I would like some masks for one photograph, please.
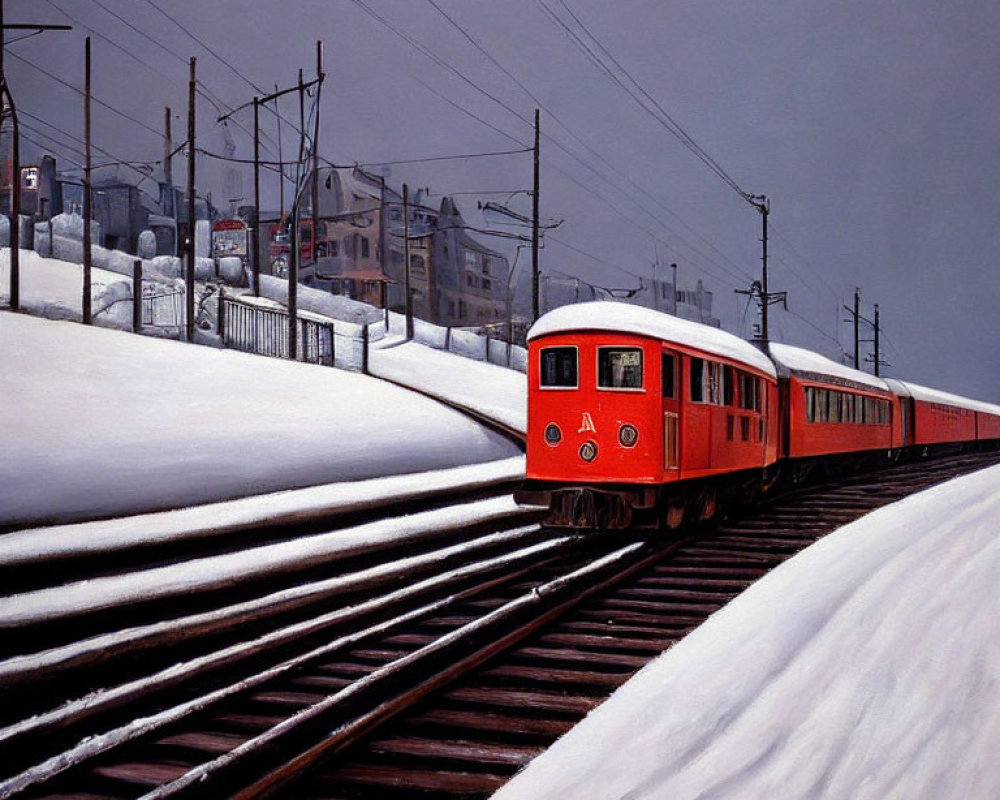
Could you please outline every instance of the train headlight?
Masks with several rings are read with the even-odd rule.
[[[579,448],[579,454],[582,460],[589,463],[593,461],[597,457],[598,451],[596,443],[592,441],[587,441]]]
[[[547,444],[551,446],[556,446],[562,441],[562,434],[560,429],[555,423],[551,423],[544,429],[544,438]]]
[[[634,447],[638,441],[639,435],[637,428],[630,424],[624,424],[619,427],[618,434],[619,443],[624,447],[629,448]]]

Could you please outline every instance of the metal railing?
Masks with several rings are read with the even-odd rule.
[[[281,358],[289,358],[289,313],[283,309],[267,308],[232,297],[221,295],[219,309],[219,333],[225,346],[251,353]],[[297,321],[297,360],[305,362],[330,366],[334,365],[334,324],[300,317]]]
[[[142,283],[141,294],[141,323],[143,327],[153,327],[180,330],[184,325],[184,290],[175,286],[153,283]]]

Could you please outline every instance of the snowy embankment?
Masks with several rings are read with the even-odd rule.
[[[34,251],[20,250],[19,262],[20,306],[24,311],[51,319],[82,320],[83,265],[38,256]],[[94,267],[91,271],[91,299],[94,325],[130,330],[132,323],[132,279],[118,273]],[[10,298],[10,248],[1,248],[0,253],[0,304],[8,305]]]
[[[294,488],[427,471],[520,457],[519,448],[452,409],[386,382],[348,372],[2,312],[0,316],[0,372],[4,377],[4,396],[0,411],[0,526],[26,525],[99,518],[188,506]],[[454,358],[458,370],[464,359]]]
[[[877,511],[821,540],[762,579],[638,674],[493,797],[497,800],[566,797],[576,800],[683,798],[832,798],[1000,798],[996,753],[1000,747],[1000,552],[1000,466],[955,480]]]
[[[510,430],[525,434],[527,427],[527,400],[526,377],[523,373],[484,362],[473,361],[414,342],[409,342],[397,346],[371,350],[369,367],[371,374],[417,390],[473,412],[483,417],[498,422]]]

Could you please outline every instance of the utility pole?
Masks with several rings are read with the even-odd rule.
[[[291,248],[289,262],[288,287],[288,307],[289,319],[288,338],[290,359],[297,360],[297,330],[298,326],[297,295],[297,286],[301,255],[301,242],[300,219],[301,209],[299,187],[297,186],[292,208],[291,219],[292,229],[290,239]],[[299,164],[304,160],[305,148],[305,88],[303,80],[303,71],[299,68],[297,89],[299,100],[300,119]]]
[[[320,118],[320,94],[324,76],[323,69],[323,62],[322,41],[317,41],[316,53],[317,57],[316,92],[314,115],[314,129],[312,147],[312,195],[311,199],[312,213],[312,257],[314,265],[317,260],[317,245],[319,237],[318,231],[319,215],[319,183],[318,160],[318,149]]]
[[[411,283],[409,240],[409,195],[408,184],[403,183],[403,228],[404,250],[404,283],[405,299],[404,303],[406,323],[406,338],[408,342],[414,335],[413,310]]]
[[[254,295],[259,297],[260,293],[260,199],[260,166],[259,99],[256,95],[253,99],[254,115],[254,214],[252,268],[252,287]]]
[[[758,341],[765,346],[769,340],[769,320],[768,315],[769,305],[781,302],[787,309],[787,292],[769,292],[768,283],[768,219],[770,211],[770,204],[768,198],[763,195],[744,195],[745,199],[761,212],[762,218],[762,281],[753,281],[749,290],[736,290],[736,294],[743,294],[758,297],[762,315],[760,336]]]
[[[539,109],[536,108],[534,118],[533,186],[532,199],[532,302],[533,322],[539,318],[539,266],[538,261],[539,239],[539,198],[540,134],[540,128]]]
[[[188,229],[186,283],[186,337],[188,342],[194,342],[195,322],[195,257],[196,253],[195,234],[196,217],[195,212],[195,182],[196,108],[195,104],[196,90],[196,58],[191,56],[189,70],[188,121],[188,162],[187,185],[187,221]]]
[[[164,179],[168,190],[164,199],[164,215],[176,219],[174,204],[174,197],[172,167],[172,152],[173,148],[171,110],[168,106],[164,108],[164,154],[163,165]]]
[[[880,374],[880,336],[879,305],[875,303],[874,308],[874,373],[877,378]]]
[[[91,231],[92,203],[92,188],[91,184],[92,172],[91,137],[91,45],[89,35],[85,41],[85,84],[84,107],[85,147],[85,167],[83,193],[83,269],[82,312],[83,324],[89,325],[92,321],[92,254]]]
[[[854,369],[860,369],[859,342],[860,291],[860,288],[856,287],[854,298],[853,323],[854,341]]]
[[[672,295],[673,299],[672,304],[672,312],[675,317],[677,314],[677,272],[678,266],[675,262],[670,264],[672,272]]]
[[[16,108],[10,90],[5,71],[3,33],[8,30],[32,30],[40,33],[47,30],[71,30],[71,26],[63,25],[27,24],[4,24],[4,1],[0,0],[0,120],[9,114],[12,126],[11,149],[10,226],[10,268],[9,272],[10,288],[10,306],[12,311],[20,311],[20,271],[19,267],[20,235],[21,177],[19,147],[19,123]]]

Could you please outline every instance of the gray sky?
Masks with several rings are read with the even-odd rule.
[[[716,295],[715,311],[727,329],[748,333],[740,295],[760,269],[760,215],[582,51],[572,32],[649,106],[654,102],[743,189],[771,198],[770,288],[789,290],[789,311],[773,310],[771,337],[836,356],[854,346],[842,307],[860,285],[865,316],[880,303],[887,374],[1000,403],[1000,371],[995,346],[1000,285],[993,271],[1000,235],[996,221],[1000,124],[999,4],[961,0],[952,3],[788,0],[762,4],[711,0],[283,0],[6,0],[6,22],[74,23],[73,33],[54,32],[8,44],[7,68],[18,108],[82,138],[81,97],[17,58],[31,62],[76,87],[83,86],[83,37],[92,29],[94,95],[150,129],[95,106],[93,142],[121,159],[156,160],[162,153],[163,107],[173,108],[175,140],[186,135],[187,58],[197,56],[199,81],[226,110],[315,71],[315,42],[323,40],[327,78],[323,87],[320,153],[344,164],[511,150],[531,145],[533,108],[540,104],[542,124],[541,215],[566,221],[548,236],[541,258],[542,273],[571,275],[603,287],[633,288],[650,276],[655,252],[663,264],[678,262],[682,288],[701,278]],[[460,197],[472,225],[487,225],[474,204],[532,186],[530,154],[391,166],[390,184],[430,188],[434,205],[443,193],[482,192]],[[199,140],[216,152],[223,148],[217,109],[199,98]],[[252,157],[250,138],[233,123],[238,157]],[[275,206],[276,179],[266,178],[265,205]],[[67,139],[27,116],[35,139],[43,132]],[[520,212],[531,209],[522,193],[508,202]],[[288,102],[282,112],[297,117],[297,104]],[[250,130],[252,113],[235,117]],[[187,33],[157,9],[168,10]],[[243,191],[252,198],[249,173]]]

